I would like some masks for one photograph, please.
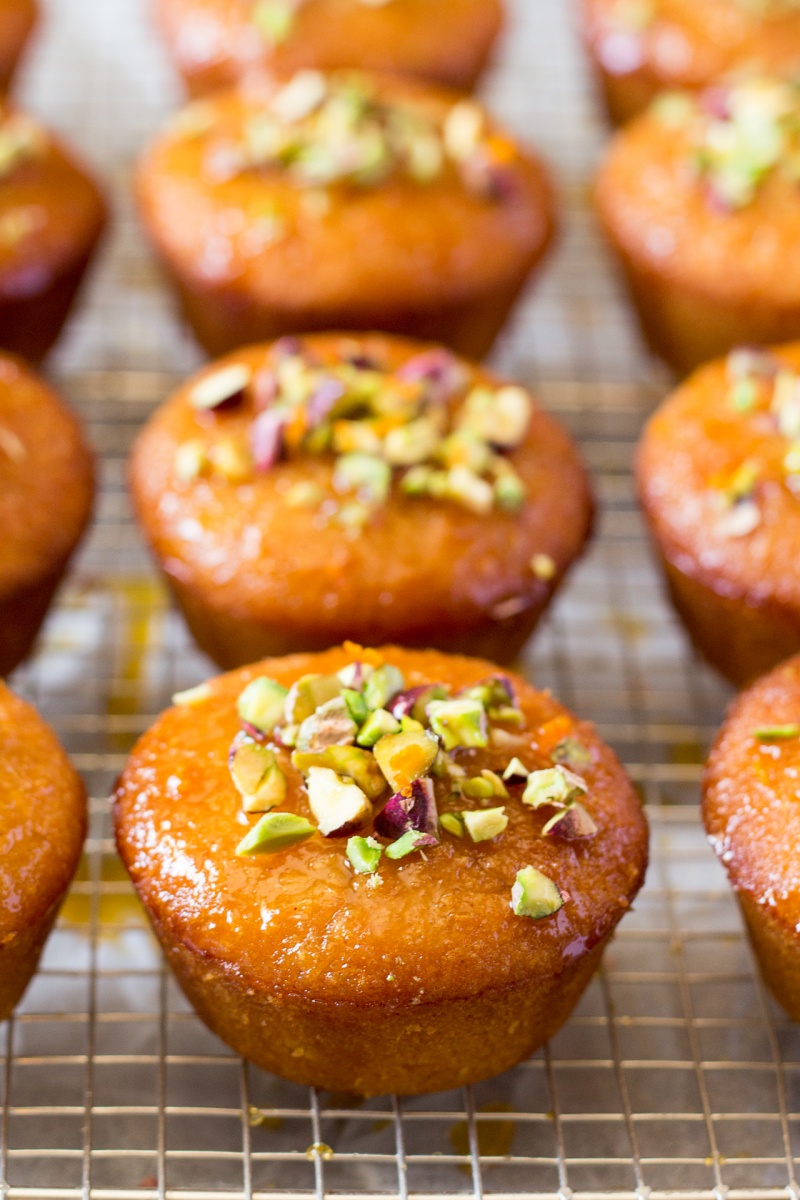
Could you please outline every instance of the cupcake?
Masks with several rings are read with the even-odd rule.
[[[800,660],[795,657],[760,680],[733,703],[711,755],[704,779],[703,814],[709,839],[725,867],[745,919],[755,953],[768,988],[794,1021],[800,1020],[800,908],[794,852],[800,838],[800,814],[797,783],[800,769]]]
[[[715,667],[737,684],[753,679],[800,649],[800,343],[773,352],[745,349],[698,371],[668,400],[649,422],[637,454],[638,493],[676,606],[698,648]]]
[[[33,119],[7,108],[0,108],[0,347],[34,361],[40,360],[56,341],[101,236],[106,219],[104,202],[94,182],[66,148]]]
[[[771,80],[752,80],[740,85],[715,87],[696,99],[686,95],[664,95],[648,112],[616,136],[598,176],[596,194],[602,228],[622,266],[646,338],[652,350],[679,372],[685,372],[743,343],[769,344],[800,336],[800,135],[800,87]]]
[[[0,0],[0,97],[9,91],[17,67],[38,19],[38,5],[36,0]]]
[[[84,788],[53,733],[37,714],[0,683],[0,900],[0,1023],[8,1018],[31,979],[61,903],[78,866],[86,830],[86,798]]]
[[[542,167],[495,125],[477,103],[409,81],[339,72],[328,75],[305,69],[289,79],[216,95],[187,108],[144,156],[138,175],[138,196],[145,225],[179,295],[186,316],[203,346],[212,354],[288,334],[330,329],[383,330],[444,342],[463,354],[481,358],[491,347],[530,274],[543,257],[553,234],[552,196]]]
[[[349,0],[155,0],[155,12],[169,51],[191,94],[198,96],[236,83],[249,74],[265,68],[287,74],[305,68],[335,69],[353,67],[405,75],[463,90],[472,89],[487,64],[503,23],[502,0]]]
[[[395,338],[334,334],[288,340],[242,350],[210,366],[181,388],[149,422],[134,449],[129,476],[139,521],[199,645],[222,667],[236,667],[270,654],[325,649],[351,635],[372,646],[393,639],[408,645],[488,654],[501,661],[514,659],[590,534],[593,501],[585,469],[569,436],[522,388],[507,384],[445,350]]]
[[[585,45],[596,73],[611,119],[621,124],[642,113],[661,90],[675,88],[700,91],[724,77],[760,70],[790,80],[800,75],[800,4],[795,0],[653,0],[582,0],[581,19]]]
[[[3,532],[0,541],[0,677],[9,673],[28,654],[71,557],[90,519],[94,490],[92,457],[77,421],[48,386],[18,360],[0,354],[0,527]]]
[[[647,828],[641,805],[613,752],[551,697],[481,661],[391,648],[376,652],[349,645],[323,654],[276,659],[227,675],[180,697],[135,747],[115,795],[116,844],[181,986],[205,1023],[237,1052],[261,1067],[301,1084],[354,1094],[409,1094],[450,1089],[509,1069],[551,1037],[568,1017],[598,965],[604,948],[642,883],[647,857]]]

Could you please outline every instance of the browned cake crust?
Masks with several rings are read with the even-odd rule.
[[[754,949],[768,987],[793,1019],[800,1021],[800,906],[795,849],[800,835],[800,813],[797,796],[800,757],[800,660],[794,658],[763,678],[734,702],[715,744],[705,775],[703,810],[709,838],[726,869],[742,909]]]
[[[674,603],[697,647],[716,668],[737,684],[746,683],[800,649],[800,579],[796,544],[800,538],[800,503],[795,487],[792,412],[796,374],[800,367],[800,347],[795,343],[772,352],[742,352],[701,369],[670,397],[649,422],[639,448],[636,467],[639,495]]]
[[[4,531],[0,543],[0,677],[9,673],[29,653],[69,561],[90,520],[94,490],[92,456],[77,421],[54,391],[20,361],[0,354],[0,527]]]
[[[665,97],[614,137],[596,180],[596,202],[602,229],[617,258],[650,349],[681,375],[741,344],[777,344],[800,336],[800,192],[791,170],[796,114],[800,109],[800,90],[772,79],[758,79],[729,87],[717,86],[695,98],[686,95]],[[761,113],[765,117],[757,136],[744,132]],[[760,166],[752,169],[753,156],[761,153]]]
[[[84,788],[52,732],[29,706],[17,699],[0,682],[0,1021],[7,1019],[30,981],[62,900],[76,871],[86,831],[86,800]]]
[[[510,682],[523,725],[500,724],[487,749],[451,751],[468,776],[485,768],[501,771],[515,753],[529,771],[550,767],[566,745],[578,756],[594,835],[577,842],[542,835],[545,814],[522,803],[520,784],[503,800],[508,826],[493,839],[478,843],[440,830],[424,851],[392,862],[389,840],[368,822],[360,831],[379,840],[385,851],[375,877],[357,874],[346,858],[346,838],[319,836],[265,858],[237,858],[236,847],[250,825],[228,768],[228,750],[239,726],[235,703],[245,685],[262,674],[288,686],[309,673],[328,674],[371,655],[352,646],[320,655],[271,660],[213,681],[201,694],[164,714],[135,749],[116,793],[115,820],[119,850],[183,989],[211,1029],[253,1062],[292,1080],[340,1091],[370,1094],[443,1090],[503,1071],[534,1050],[565,1021],[600,960],[603,948],[642,883],[647,857],[647,828],[639,801],[613,753],[551,698],[514,677]],[[401,668],[407,688],[438,681],[456,691],[484,680],[496,670],[487,662],[390,648],[370,660]],[[538,921],[511,911],[516,874],[530,864],[548,876],[568,899],[560,910]],[[286,750],[275,749],[288,786],[279,810],[307,818],[312,811],[306,789]],[[438,777],[434,786],[440,814],[481,804],[454,796],[451,784]]]
[[[0,0],[0,95],[5,95],[11,86],[18,65],[39,17],[39,7],[36,0]]]
[[[0,143],[4,152],[0,169],[0,347],[35,362],[43,358],[57,340],[102,235],[106,221],[106,207],[97,185],[70,150],[27,116],[6,108],[0,108]]]
[[[479,359],[489,351],[529,277],[542,260],[554,236],[554,203],[543,164],[508,138],[477,105],[450,92],[405,80],[336,73],[305,72],[283,81],[218,94],[186,110],[150,148],[139,165],[137,191],[143,221],[197,337],[211,355],[285,335],[335,329],[384,331],[446,343],[458,352]],[[465,156],[459,164],[444,148],[446,128],[453,153]]]
[[[284,72],[309,67],[328,69],[350,67],[402,74],[464,90],[472,88],[485,68],[504,21],[502,0],[395,0],[377,7],[358,0],[297,0],[294,13],[276,38],[259,18],[259,4],[253,0],[154,0],[155,15],[171,56],[192,95],[197,96],[234,84],[255,70],[267,68]]]
[[[508,511],[489,498],[490,511],[478,511],[457,500],[404,493],[409,469],[395,467],[386,497],[364,509],[353,489],[341,491],[335,448],[316,455],[303,447],[323,429],[309,431],[304,446],[291,450],[292,421],[282,457],[261,471],[252,458],[261,392],[275,377],[296,377],[286,359],[319,367],[325,388],[351,360],[373,365],[384,373],[381,394],[425,396],[401,379],[427,360],[464,374],[442,408],[435,402],[426,420],[444,416],[452,428],[468,394],[476,387],[499,388],[499,379],[438,349],[377,334],[366,338],[320,335],[302,339],[287,356],[284,343],[241,350],[188,382],[148,423],[134,450],[129,477],[140,522],[199,644],[223,667],[238,666],[269,654],[326,648],[351,635],[376,646],[390,639],[413,645],[487,652],[504,661],[512,660],[527,639],[590,534],[593,506],[588,477],[570,436],[524,392],[518,398],[531,412],[518,431],[519,442],[500,457],[497,466],[514,472],[520,491],[519,505]],[[193,396],[235,366],[251,379],[238,404],[203,413],[193,405]],[[335,438],[374,437],[375,421],[332,424]],[[184,476],[184,456],[196,446],[203,456],[193,478]],[[349,373],[349,387],[371,376]]]
[[[581,25],[585,45],[611,118],[615,123],[624,123],[643,112],[659,92],[672,87],[699,90],[727,75],[756,68],[790,78],[796,77],[800,68],[800,14],[792,0],[701,0],[645,0],[641,4],[624,0],[581,0]]]

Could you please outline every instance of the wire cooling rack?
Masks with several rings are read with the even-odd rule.
[[[575,432],[594,471],[603,512],[598,539],[525,658],[524,669],[598,726],[618,750],[646,801],[654,833],[649,882],[572,1020],[547,1049],[509,1074],[472,1089],[402,1102],[309,1092],[243,1065],[199,1024],[166,970],[112,849],[107,797],[129,749],[176,689],[200,681],[209,672],[164,598],[132,525],[124,488],[124,458],[141,423],[198,356],[177,323],[137,233],[126,194],[132,157],[178,94],[148,28],[142,0],[50,0],[48,19],[22,91],[28,104],[77,139],[110,183],[117,212],[117,231],[51,370],[86,420],[104,467],[97,526],[47,629],[38,655],[13,682],[52,721],[91,787],[92,823],[85,861],[37,977],[13,1021],[0,1028],[0,1197],[62,1200],[257,1200],[296,1197],[548,1197],[608,1200],[758,1200],[799,1195],[800,1036],[763,992],[726,882],[703,838],[696,811],[701,764],[728,697],[721,684],[694,659],[660,595],[633,500],[629,463],[638,430],[665,385],[643,356],[592,226],[587,181],[605,132],[580,61],[566,0],[515,0],[516,29],[490,88],[492,100],[521,134],[537,142],[556,168],[566,216],[560,254],[499,350],[499,364],[532,385]]]

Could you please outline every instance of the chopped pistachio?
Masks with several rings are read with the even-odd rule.
[[[477,388],[472,391],[465,402],[462,419],[463,423],[492,445],[505,449],[512,449],[520,445],[526,436],[534,410],[532,398],[525,389],[515,386],[505,386],[495,391],[485,388]]]
[[[341,682],[336,675],[324,676],[318,674],[302,676],[290,689],[285,702],[285,716],[288,724],[300,724],[314,713],[322,705],[340,695],[342,688]]]
[[[308,820],[295,814],[270,812],[263,816],[239,844],[236,851],[237,856],[242,857],[274,854],[307,840],[315,834],[316,829]]]
[[[763,742],[780,741],[788,741],[800,738],[800,724],[784,724],[786,725],[765,726],[754,730],[753,735],[756,739]]]
[[[317,752],[332,746],[348,746],[353,744],[358,730],[357,724],[350,714],[347,704],[342,696],[338,696],[326,702],[300,724],[296,741],[297,749],[302,752]]]
[[[415,851],[435,845],[435,840],[428,835],[415,830],[409,830],[396,841],[389,845],[385,851],[386,857],[392,860],[399,860],[406,857]]]
[[[238,697],[237,709],[240,720],[264,735],[271,733],[283,720],[286,701],[289,694],[286,688],[265,675],[252,680]]]
[[[405,681],[401,671],[390,664],[383,664],[372,672],[366,682],[364,690],[364,696],[368,710],[373,711],[385,708],[394,697],[404,689]]]
[[[450,751],[459,747],[484,748],[488,745],[488,734],[486,714],[483,706],[478,700],[466,697],[451,700],[433,701],[428,707],[428,715],[432,729],[442,740],[445,750]]]
[[[521,479],[513,472],[507,471],[498,476],[494,484],[494,493],[497,504],[503,510],[509,512],[518,512],[524,505],[527,495],[525,486]]]
[[[252,476],[254,464],[248,448],[233,438],[226,438],[211,446],[209,453],[209,457],[215,469],[229,482],[235,484],[247,481]]]
[[[686,125],[693,117],[697,111],[695,99],[687,93],[676,91],[668,91],[658,95],[649,108],[649,112],[659,123],[668,128],[678,129]]]
[[[201,476],[209,461],[205,443],[199,439],[193,439],[178,446],[175,456],[174,467],[176,477],[183,482],[192,482]]]
[[[375,839],[358,836],[354,836],[347,841],[346,855],[355,872],[362,875],[372,875],[377,871],[383,852],[381,845]]]
[[[504,807],[463,812],[462,816],[466,830],[473,842],[477,843],[492,840],[501,835],[506,830],[509,820]]]
[[[376,744],[373,751],[376,760],[384,776],[392,788],[398,792],[407,787],[430,771],[439,753],[439,745],[435,738],[423,729],[418,732],[413,731],[401,732],[383,737]]]
[[[208,683],[204,683],[192,688],[173,694],[172,701],[173,705],[178,706],[192,706],[201,703],[210,698],[213,694],[213,690]]]
[[[502,779],[492,771],[485,769],[480,776],[465,780],[462,786],[462,793],[470,799],[490,799],[495,797],[508,798],[508,793]]]
[[[759,390],[757,381],[751,378],[737,379],[729,390],[728,399],[732,408],[741,413],[752,411],[758,401]]]
[[[380,708],[370,713],[357,736],[356,741],[359,746],[372,748],[382,737],[400,732],[400,723],[385,709]]]
[[[440,825],[445,831],[458,838],[465,838],[466,827],[462,815],[455,813],[445,813],[440,816],[439,821]]]
[[[296,5],[292,0],[257,0],[252,12],[251,19],[254,25],[264,37],[274,45],[278,45],[286,40],[294,28]]]
[[[738,502],[731,508],[720,516],[716,523],[717,532],[721,536],[731,538],[741,538],[749,536],[760,526],[762,519],[761,511],[758,504],[754,500],[747,499]]]
[[[333,745],[315,752],[295,751],[292,757],[292,764],[305,775],[314,767],[330,769],[339,776],[352,779],[371,801],[377,801],[386,791],[386,781],[373,755],[366,750],[350,746]]]
[[[286,779],[272,750],[248,737],[240,737],[232,748],[230,766],[232,779],[243,800],[244,811],[250,813],[267,812],[285,802],[287,791]]]
[[[441,432],[435,421],[427,417],[423,417],[391,431],[384,440],[383,453],[387,462],[396,467],[411,467],[429,460],[435,453],[441,440]]]
[[[583,805],[575,800],[567,810],[556,812],[554,816],[549,819],[542,830],[543,836],[552,836],[569,840],[581,840],[593,838],[598,832],[597,826],[594,820]]]
[[[325,492],[320,486],[310,482],[300,482],[292,486],[286,494],[284,498],[287,505],[292,508],[314,508],[325,498]]]
[[[325,836],[342,836],[367,822],[372,816],[372,805],[368,797],[351,779],[342,777],[327,768],[311,767],[307,774],[307,788],[311,810],[317,822],[321,833]]]
[[[552,916],[564,906],[564,898],[555,883],[548,877],[532,866],[527,866],[517,873],[516,881],[512,890],[511,906],[515,915],[537,920]]]
[[[193,386],[189,394],[190,403],[196,409],[203,411],[212,411],[241,398],[252,378],[252,369],[244,364],[233,364],[226,367],[220,368],[205,376]]]
[[[591,765],[591,755],[587,749],[577,738],[565,737],[556,746],[550,756],[552,761],[566,766],[575,769]]]
[[[345,687],[342,693],[342,698],[353,721],[359,726],[363,725],[369,716],[369,712],[365,698],[361,692],[348,687]]]
[[[534,808],[549,806],[566,807],[578,796],[587,794],[588,789],[584,780],[567,769],[563,766],[559,765],[552,768],[531,772],[522,799],[524,803]]]
[[[456,162],[463,162],[472,157],[480,145],[485,129],[485,115],[483,109],[472,100],[463,100],[455,104],[449,112],[445,121],[443,132],[445,149],[450,157]]]
[[[391,469],[388,463],[376,456],[362,453],[355,453],[342,456],[336,462],[333,482],[335,490],[339,492],[356,492],[369,502],[378,505],[385,503],[389,493],[391,482]]]
[[[514,783],[527,782],[530,773],[518,757],[514,757],[504,770],[502,777],[503,781]]]
[[[547,554],[535,554],[531,560],[531,570],[535,578],[544,582],[549,582],[555,578],[557,571],[557,567],[553,558]]]

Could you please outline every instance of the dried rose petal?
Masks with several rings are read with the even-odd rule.
[[[270,471],[282,457],[284,446],[284,433],[287,423],[285,414],[273,409],[267,409],[259,414],[253,424],[251,431],[251,445],[255,470],[262,473]]]
[[[307,412],[310,428],[315,428],[327,419],[336,404],[346,392],[344,382],[331,376],[322,379],[313,392],[307,403]]]
[[[443,348],[434,348],[413,357],[403,364],[396,373],[398,378],[406,382],[425,382],[430,384],[433,398],[439,402],[443,402],[447,400],[465,384],[465,373],[463,364],[450,352]]]

